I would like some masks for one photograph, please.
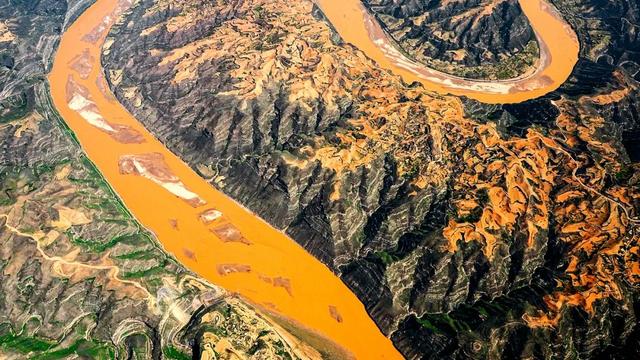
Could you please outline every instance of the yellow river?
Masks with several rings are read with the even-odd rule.
[[[258,305],[329,339],[360,359],[400,359],[400,355],[369,317],[360,301],[330,270],[284,234],[218,191],[166,148],[114,99],[103,78],[100,56],[107,33],[114,20],[130,5],[129,0],[99,0],[73,23],[63,36],[49,77],[54,105],[76,135],[85,151],[137,219],[156,236],[164,248],[195,273]],[[408,81],[418,80],[430,89],[447,93],[461,94],[492,102],[515,102],[540,95],[553,89],[566,79],[577,57],[578,46],[572,31],[542,0],[521,0],[522,4],[539,37],[549,49],[547,63],[533,78],[516,80],[517,84],[506,93],[499,87],[463,88],[474,84],[454,82],[450,84],[447,76],[432,81],[417,69],[406,70],[406,59],[399,59],[382,50],[384,40],[375,42],[376,28],[361,7],[359,0],[318,0],[323,10],[344,39],[354,44],[384,67],[401,75]],[[517,81],[525,81],[531,86],[527,87]],[[210,217],[203,221],[203,213]]]
[[[578,58],[579,52],[579,42],[575,33],[569,24],[564,21],[555,7],[544,0],[520,0],[519,4],[534,30],[540,49],[540,57],[533,72],[519,78],[499,81],[483,81],[464,79],[428,68],[408,58],[394,46],[373,16],[365,10],[360,0],[315,0],[345,42],[353,44],[382,67],[399,75],[408,83],[419,81],[425,88],[444,94],[462,95],[488,103],[514,103],[536,98],[556,89],[569,77]]]

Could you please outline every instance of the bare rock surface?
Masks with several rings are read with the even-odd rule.
[[[191,274],[163,250],[153,236],[134,219],[83,152],[51,103],[45,76],[62,29],[84,10],[90,1],[0,1],[0,185],[0,359],[48,359],[69,358],[116,359],[250,358],[254,359],[317,358],[324,355],[302,342],[259,310],[226,291]]]
[[[342,43],[311,2],[247,1],[228,2],[144,0],[139,2],[111,33],[112,43],[102,55],[110,84],[120,101],[155,135],[211,183],[289,235],[336,272],[363,302],[370,314],[407,358],[622,358],[638,353],[638,210],[640,203],[638,165],[625,149],[622,129],[636,129],[638,83],[625,68],[599,65],[585,55],[563,88],[541,99],[509,106],[489,105],[428,92],[381,69],[352,46]],[[557,6],[570,17],[578,17],[576,8]],[[623,53],[633,53],[633,41]],[[610,28],[612,38],[622,36]],[[594,75],[607,67],[609,73]]]

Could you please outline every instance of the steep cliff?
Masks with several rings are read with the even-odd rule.
[[[381,69],[351,45],[341,43],[311,2],[259,1],[233,2],[141,0],[112,32],[102,59],[115,94],[146,127],[213,184],[285,232],[338,273],[364,303],[371,316],[408,358],[529,358],[598,357],[622,358],[638,354],[638,205],[638,164],[630,162],[611,116],[636,118],[638,83],[620,67],[597,77],[600,66],[584,59],[564,88],[546,98],[509,106],[490,106],[428,92],[416,85],[408,85]]]
[[[51,104],[45,74],[63,27],[87,6],[89,2],[41,1],[13,1],[0,3],[0,55],[2,62],[0,73],[0,189],[0,357],[4,359],[56,359],[60,358],[135,359],[233,358],[239,356],[264,359],[301,358],[320,358],[320,353],[299,340],[253,306],[188,272],[162,249],[152,235],[131,216],[83,152]]]
[[[429,66],[448,73],[470,78],[497,79],[513,78],[530,71],[534,66],[538,56],[538,45],[533,31],[517,0],[466,0],[426,1],[404,0],[399,1],[383,0],[363,0],[364,5],[373,14],[400,49],[407,53],[413,58]]]

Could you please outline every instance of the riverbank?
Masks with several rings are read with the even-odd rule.
[[[194,272],[232,292],[238,293],[250,301],[336,343],[361,359],[390,359],[401,358],[389,339],[382,334],[367,314],[362,304],[332,272],[293,241],[215,189],[167,149],[118,103],[110,93],[103,76],[100,60],[102,46],[112,22],[131,4],[125,1],[114,2],[101,0],[86,11],[64,34],[49,78],[54,104],[78,139],[85,151],[137,219],[158,238],[166,250]],[[213,210],[220,214],[212,219]]]
[[[375,18],[367,12],[358,0],[348,0],[338,3],[328,0],[315,0],[334,28],[344,41],[355,46],[384,68],[400,76],[408,83],[417,81],[429,90],[441,93],[468,97],[487,103],[516,103],[539,97],[556,89],[569,77],[578,58],[579,50],[579,42],[575,33],[569,24],[563,20],[556,8],[545,0],[521,0],[520,4],[536,34],[540,50],[540,57],[535,71],[517,78],[506,80],[486,81],[462,78],[447,74],[427,67],[410,59],[393,44]]]

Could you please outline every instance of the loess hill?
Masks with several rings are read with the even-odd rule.
[[[527,74],[534,70],[539,54],[538,44],[534,33],[517,0],[402,0],[398,1],[384,0],[363,0],[363,4],[372,13],[395,44],[412,58],[428,66],[447,73],[463,77],[482,79],[507,79]]]
[[[267,359],[316,359],[325,354],[321,343],[318,351],[301,341],[249,304],[188,272],[161,248],[153,236],[132,217],[78,145],[73,135],[53,108],[48,92],[46,74],[62,30],[92,2],[88,1],[0,1],[0,189],[0,355],[2,359],[52,359],[75,358],[98,359],[189,359],[193,357],[205,359],[231,359],[244,358]]]
[[[632,358],[640,353],[638,317],[640,176],[636,142],[640,128],[637,51],[638,3],[634,0],[603,4],[595,0],[553,1],[578,32],[582,46],[581,57],[570,79],[558,90],[542,98],[512,105],[487,105],[465,99],[428,92],[381,69],[351,45],[342,43],[310,1],[265,1],[141,0],[124,16],[120,25],[113,29],[102,59],[114,93],[145,126],[210,182],[295,239],[340,276],[360,298],[375,321],[407,358]],[[530,37],[487,47],[495,56],[529,44]],[[504,21],[528,32],[518,11],[508,12],[514,19]],[[510,8],[518,4],[508,0],[495,5]],[[415,16],[392,10],[393,17]]]

